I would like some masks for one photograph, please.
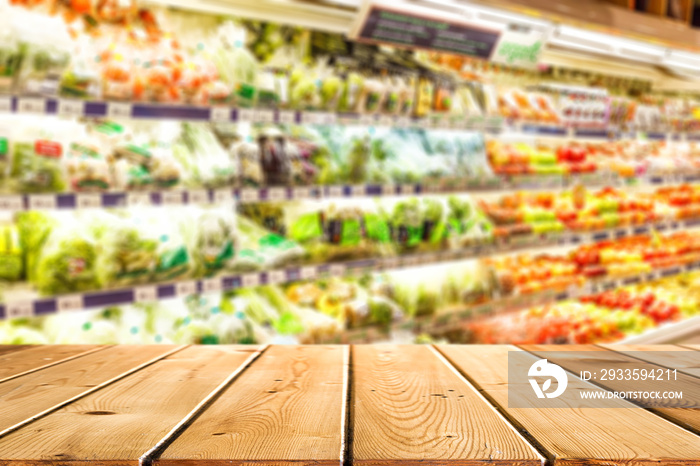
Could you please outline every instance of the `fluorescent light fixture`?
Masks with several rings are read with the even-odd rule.
[[[540,31],[549,31],[553,26],[553,24],[547,21],[534,19],[526,16],[477,6],[471,6],[465,7],[465,10],[472,10],[476,12],[476,16],[478,19],[496,22],[505,25],[509,25],[511,24],[525,26]]]

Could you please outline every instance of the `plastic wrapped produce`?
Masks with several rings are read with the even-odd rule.
[[[19,73],[17,90],[20,94],[29,95],[54,96],[58,94],[60,81],[64,70],[69,66],[72,44],[65,27],[60,18],[34,14],[21,10],[13,10],[13,19],[15,26],[15,33],[23,52],[22,65]]]
[[[245,47],[246,41],[246,30],[226,21],[217,32],[217,44],[212,58],[217,68],[221,80],[228,88],[233,90],[232,104],[243,107],[249,107],[255,104],[257,96],[257,86],[258,64],[256,60]]]
[[[12,156],[10,166],[10,184],[13,192],[24,193],[59,192],[66,188],[66,180],[64,170],[64,166],[61,161],[68,149],[71,136],[76,134],[79,128],[75,123],[56,119],[49,122],[42,122],[41,127],[26,120],[18,121],[13,133],[11,147]]]
[[[97,271],[98,248],[94,237],[78,222],[71,222],[64,216],[57,227],[52,230],[42,251],[38,262],[34,284],[39,292],[43,295],[52,295],[75,292],[81,292],[98,289],[102,286]]]

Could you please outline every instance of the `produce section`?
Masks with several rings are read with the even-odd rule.
[[[659,291],[621,289],[626,286],[668,288],[693,281],[700,262],[700,124],[700,98],[692,92],[660,95],[646,79],[614,79],[604,75],[581,77],[563,65],[528,71],[465,57],[356,43],[342,35],[264,21],[210,15],[126,2],[116,5],[11,1],[0,6],[7,25],[0,111],[0,314],[0,343],[191,343],[435,341],[531,342],[535,343],[615,341],[693,315],[696,303],[682,306]],[[56,31],[33,35],[26,30]]]

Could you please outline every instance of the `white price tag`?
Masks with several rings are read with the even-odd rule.
[[[11,318],[32,317],[34,313],[34,309],[33,302],[29,301],[19,301],[15,302],[8,302],[5,307],[6,317]]]
[[[296,199],[305,199],[311,197],[311,192],[310,188],[306,187],[298,187],[293,189],[293,198]]]
[[[78,194],[76,198],[76,207],[81,209],[84,208],[97,208],[102,206],[102,196],[99,194]]]
[[[223,204],[232,203],[234,198],[232,189],[221,189],[214,191],[214,202],[218,204]]]
[[[188,196],[190,204],[207,204],[210,202],[208,192],[205,190],[192,190],[194,191],[189,191]]]
[[[221,278],[213,278],[209,279],[202,280],[202,291],[205,293],[209,293],[216,292],[221,290],[223,285]]]
[[[307,280],[316,278],[317,274],[317,270],[316,267],[312,266],[308,266],[306,267],[302,267],[300,270],[300,278],[303,280]]]
[[[226,122],[231,121],[231,109],[228,107],[220,106],[210,108],[210,120],[216,122]]]
[[[267,194],[267,199],[270,201],[281,201],[286,199],[286,189],[277,187],[278,188],[269,188]]]
[[[41,98],[19,98],[17,109],[18,113],[45,113],[46,109],[46,101]]]
[[[381,189],[382,195],[394,195],[396,192],[395,186],[393,185],[382,185]]]
[[[425,264],[432,264],[438,262],[438,255],[433,253],[431,254],[424,254],[422,257],[422,262]]]
[[[353,185],[351,188],[351,195],[354,197],[359,197],[364,196],[366,192],[366,188],[365,185]]]
[[[255,120],[258,122],[263,123],[273,123],[274,121],[274,112],[273,110],[265,109],[261,109],[256,112]]]
[[[337,123],[337,115],[334,113],[327,112],[323,114],[321,124],[332,125]]]
[[[414,194],[415,188],[413,184],[409,184],[407,185],[401,185],[400,188],[400,193],[404,195],[413,194]]]
[[[136,287],[134,290],[134,300],[136,303],[149,302],[157,301],[158,295],[156,286],[143,286],[141,287]]]
[[[394,118],[388,115],[382,115],[379,117],[378,124],[379,126],[388,127],[392,127],[394,124]]]
[[[246,274],[241,276],[242,287],[254,287],[259,285],[260,283],[260,278],[259,274],[255,273],[249,273],[251,274]]]
[[[358,123],[361,125],[365,126],[369,126],[374,125],[376,120],[375,119],[374,115],[373,115],[364,114],[360,115]]]
[[[296,121],[296,115],[294,111],[279,111],[278,122],[284,124],[294,124]]]
[[[61,99],[58,103],[58,107],[57,111],[59,116],[79,117],[84,115],[85,107],[84,102],[77,100],[69,100]]]
[[[107,116],[111,118],[131,118],[132,114],[132,105],[128,103],[116,102],[110,102],[107,106]]]
[[[33,210],[50,209],[56,209],[56,197],[53,195],[31,195],[29,198],[29,208]]]
[[[282,283],[286,281],[286,272],[283,270],[274,270],[267,272],[267,283],[273,285]]]
[[[398,117],[395,122],[395,126],[402,128],[404,128],[410,126],[411,122],[410,118],[405,116],[401,116],[403,117]]]
[[[2,196],[0,199],[0,210],[7,211],[15,211],[22,210],[24,206],[23,204],[23,200],[21,196]]]
[[[179,205],[183,204],[183,193],[179,191],[165,191],[161,193],[161,201],[162,205]]]
[[[0,97],[0,112],[3,113],[7,113],[11,112],[12,108],[12,102],[11,98],[7,97]]]
[[[149,193],[141,192],[135,192],[131,193],[127,193],[126,200],[127,206],[136,206],[151,205],[151,198]]]
[[[343,186],[329,186],[328,189],[327,194],[328,192],[328,197],[343,197],[343,195],[344,191]]]
[[[246,189],[242,189],[240,192],[240,201],[243,202],[253,202],[259,200],[259,193],[257,189],[247,188]]]
[[[336,277],[340,277],[344,275],[346,270],[346,269],[345,265],[341,264],[332,264],[329,269],[329,272],[331,276]]]
[[[69,311],[80,310],[84,308],[83,296],[78,294],[59,296],[56,300],[56,307],[58,312],[64,312]]]
[[[254,122],[255,120],[255,112],[253,109],[245,108],[239,108],[237,111],[237,121],[240,122]]]
[[[394,269],[398,268],[399,264],[399,259],[396,257],[391,257],[383,260],[382,265],[383,268],[388,269]]]
[[[189,296],[193,295],[197,293],[197,285],[195,281],[185,281],[183,282],[177,282],[175,285],[175,293],[177,297],[185,296]]]
[[[403,266],[408,267],[412,267],[418,265],[419,265],[420,261],[419,257],[415,256],[407,256],[402,258],[402,262]]]

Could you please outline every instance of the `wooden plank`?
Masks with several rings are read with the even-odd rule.
[[[508,351],[522,351],[513,346],[493,345],[446,345],[438,348],[484,395],[498,405],[503,413],[529,438],[539,445],[555,465],[600,465],[623,464],[627,466],[676,465],[700,465],[700,438],[642,409],[634,408],[624,400],[612,401],[623,409],[609,408],[509,408],[508,403],[508,385],[521,385],[523,390],[531,390],[528,380],[508,380]],[[586,382],[571,378],[567,390],[602,390]],[[533,363],[540,358],[526,353],[527,358],[523,358],[529,364],[528,357]]]
[[[20,375],[54,365],[102,348],[97,345],[42,345],[40,346],[30,346],[20,347],[19,351],[0,353],[0,382],[16,377]]]
[[[632,356],[667,368],[674,369],[689,375],[700,378],[700,352],[694,350],[690,348],[674,345],[615,345],[601,344],[600,347],[613,351],[624,352],[633,352]]]
[[[621,380],[600,380],[600,376],[594,382],[599,386],[611,391],[647,391],[668,390],[683,392],[684,400],[662,400],[665,405],[674,407],[661,407],[647,408],[651,411],[700,435],[700,410],[696,408],[675,407],[687,404],[694,400],[700,399],[700,385],[695,378],[679,372],[676,380],[667,383],[663,389],[655,380],[640,380],[632,382]],[[615,370],[639,367],[640,361],[628,356],[602,348],[589,345],[568,345],[564,348],[558,345],[524,345],[521,348],[543,358],[546,352],[547,359],[565,369],[577,374],[585,370],[593,372],[600,372],[602,368]],[[561,357],[557,357],[557,352],[564,352]],[[660,368],[663,366],[651,366]]]
[[[31,345],[0,345],[0,356],[7,353],[14,352],[31,347]]]
[[[543,459],[484,398],[479,395],[449,364],[430,347],[416,346],[361,345],[353,348],[353,442],[352,449],[353,463],[360,465],[467,465],[496,464],[511,465],[542,464]]]
[[[225,465],[229,466],[256,465],[341,465],[344,431],[343,421],[345,359],[349,348],[340,346],[276,346],[267,350],[244,372],[178,437],[170,444],[155,462],[162,465]]]
[[[0,439],[1,461],[11,461],[25,465],[59,461],[61,465],[75,465],[96,459],[103,465],[137,465],[141,455],[154,445],[202,400],[257,351],[258,347],[230,346],[198,346],[187,348],[169,356],[127,377],[62,408]]]
[[[166,355],[179,347],[169,345],[151,345],[137,346],[119,345],[92,353],[85,356],[10,380],[0,384],[0,436],[9,428],[81,394],[91,391],[96,387],[142,364]]]

